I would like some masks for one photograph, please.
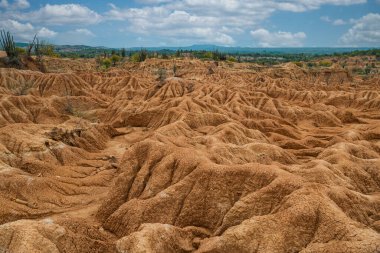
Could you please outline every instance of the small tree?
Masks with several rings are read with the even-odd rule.
[[[148,54],[147,50],[143,49],[141,49],[139,55],[140,53],[140,62],[142,62],[146,60],[148,56]]]
[[[133,62],[140,62],[140,57],[139,53],[135,52],[137,53],[132,54],[130,57],[130,61]]]
[[[229,56],[227,59],[227,61],[232,62],[237,62],[236,58],[232,56]]]
[[[366,66],[364,69],[364,73],[367,75],[371,73],[371,67],[370,66]]]
[[[177,75],[177,67],[175,63],[174,62],[173,69],[173,74],[175,78]]]
[[[181,57],[181,51],[179,50],[176,51],[176,56],[177,58]]]
[[[160,68],[160,70],[159,68],[157,72],[158,76],[158,80],[160,81],[159,86],[161,87],[165,81],[166,79],[166,69],[162,68]]]
[[[108,58],[107,58],[103,60],[102,64],[107,70],[111,65],[111,60]]]
[[[142,49],[140,51],[133,54],[130,58],[131,61],[134,62],[141,62],[145,61],[148,55],[148,52],[146,50]]]
[[[32,52],[34,45],[35,47],[35,42],[37,38],[37,34],[35,34],[35,35],[32,42],[29,43],[27,49],[27,56],[30,57],[31,57]]]
[[[38,62],[42,63],[43,59],[43,53],[44,41],[42,41],[37,38],[36,38],[34,46],[34,49],[37,59]]]
[[[121,57],[124,58],[126,57],[126,52],[125,48],[122,48],[121,53]]]
[[[120,56],[115,54],[116,55],[112,55],[111,60],[113,64],[113,66],[116,66],[116,63],[120,61],[121,60]]]

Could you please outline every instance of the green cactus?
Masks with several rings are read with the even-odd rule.
[[[0,31],[1,37],[1,41],[0,39],[1,46],[6,53],[9,58],[18,58],[18,51],[16,50],[16,46],[14,42],[13,36],[11,35],[9,31],[7,33],[5,30],[1,30],[3,31]]]

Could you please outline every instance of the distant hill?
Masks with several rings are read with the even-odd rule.
[[[210,51],[217,51],[225,53],[268,53],[291,54],[315,54],[317,55],[328,54],[350,52],[358,50],[367,50],[371,48],[361,48],[353,47],[349,48],[329,47],[309,47],[287,48],[262,48],[240,47],[228,47],[213,45],[206,45],[196,45],[180,47],[136,47],[126,48],[127,50],[132,51],[137,51],[143,48],[149,51],[159,51],[170,50],[168,51],[184,50],[203,51],[201,50]],[[55,45],[56,50],[60,52],[74,52],[110,50],[120,50],[120,48],[110,48],[102,46],[96,46],[98,47],[83,45]],[[25,47],[29,44],[25,43],[16,43],[17,46],[21,47]]]
[[[212,45],[191,45],[193,46],[179,47],[150,47],[144,48],[151,51],[168,50],[189,50],[198,51],[202,50],[209,51],[214,51],[218,50],[219,52],[230,53],[278,53],[282,54],[286,53],[293,54],[299,54],[303,53],[308,54],[328,54],[339,53],[350,52],[358,50],[367,50],[371,48],[349,48],[327,47],[322,47],[310,48],[306,47],[292,48],[262,48],[240,47],[228,47]],[[131,50],[139,50],[139,47],[128,48]]]

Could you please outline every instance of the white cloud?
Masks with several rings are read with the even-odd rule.
[[[326,16],[322,16],[320,19],[325,22],[330,23],[336,26],[351,24],[353,24],[357,22],[357,20],[353,19],[346,20],[340,19],[334,19],[336,20],[329,18],[331,17]]]
[[[321,19],[321,20],[326,22],[330,22],[329,23],[333,21],[327,16],[323,16],[319,18]]]
[[[220,25],[218,18],[210,16],[203,16],[193,15],[185,11],[170,11],[163,7],[152,7],[147,8],[135,8],[124,10],[114,8],[109,11],[108,16],[109,18],[117,20],[128,20],[129,22],[128,30],[136,33],[162,36],[167,38],[168,40],[177,41],[177,43],[186,43],[195,40],[199,43],[215,43],[225,45],[230,45],[235,42],[231,35],[227,34],[237,32],[237,30]]]
[[[21,9],[25,9],[30,7],[30,3],[26,0],[15,0],[13,5],[15,9],[16,8]]]
[[[380,46],[380,14],[374,13],[370,13],[357,20],[356,20],[355,24],[342,36],[340,40],[342,44],[352,46]]]
[[[61,32],[55,39],[59,44],[74,45],[87,44],[92,42],[96,36],[91,30],[84,28],[77,28],[79,29],[70,30],[65,32]]]
[[[44,27],[43,27],[38,31],[37,35],[40,37],[45,38],[52,38],[56,36],[57,34],[57,32],[55,32]]]
[[[95,34],[89,30],[84,28],[81,28],[77,29],[71,32],[76,34],[78,35],[81,35],[86,36],[95,37]]]
[[[57,33],[44,27],[40,28],[38,28],[34,27],[31,23],[21,23],[15,20],[7,19],[9,20],[6,20],[0,21],[0,29],[5,29],[11,31],[13,36],[14,36],[16,41],[27,41],[31,40],[36,33],[38,33],[38,36],[42,38],[51,38],[57,35]]]
[[[0,8],[8,8],[9,6],[9,4],[7,0],[1,0],[0,3]]]
[[[42,23],[52,25],[77,24],[83,25],[88,24],[93,24],[97,23],[101,21],[101,17],[99,14],[85,6],[77,4],[70,4],[52,5],[48,4],[36,11],[24,13],[17,16],[21,19],[26,20],[38,23]]]
[[[337,19],[333,21],[332,24],[337,26],[342,25],[348,24],[347,23],[347,22],[341,19]]]
[[[261,0],[190,0],[135,0],[145,6],[138,8],[127,8],[123,9],[119,8],[113,4],[108,4],[111,8],[105,15],[105,19],[112,20],[127,21],[126,30],[143,34],[161,36],[165,40],[176,40],[182,43],[192,41],[198,43],[221,43],[227,45],[235,44],[234,36],[259,26],[261,22],[269,18],[274,12],[279,11],[302,12],[317,9],[324,5],[344,5],[361,4],[366,2],[366,0]],[[299,45],[302,40],[303,33],[291,34],[293,40],[287,44],[294,45]],[[286,33],[275,33],[278,37],[290,35]],[[341,25],[342,21],[336,21],[336,25]]]
[[[306,37],[306,34],[302,32],[294,33],[280,31],[276,32],[269,32],[268,30],[264,29],[257,29],[259,30],[251,31],[250,33],[255,40],[258,41],[258,45],[262,47],[294,47],[301,46],[303,45],[303,41]]]
[[[0,8],[11,9],[25,9],[30,7],[30,2],[29,4],[28,0],[14,0],[12,4],[10,4],[8,0],[1,0],[0,3]]]

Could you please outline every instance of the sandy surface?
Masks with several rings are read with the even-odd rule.
[[[338,67],[324,69],[302,69],[290,63],[268,69],[248,64],[217,64],[192,60],[177,60],[177,76],[172,75],[173,61],[149,60],[140,64],[125,63],[122,67],[105,72],[94,72],[94,64],[55,59],[49,69],[55,73],[42,72],[0,68],[0,252],[255,252],[380,252],[380,79],[376,74],[364,80]],[[167,79],[161,83],[156,74],[159,68],[167,69]]]

